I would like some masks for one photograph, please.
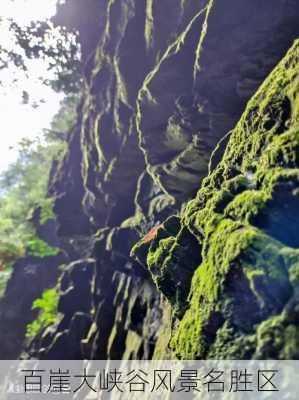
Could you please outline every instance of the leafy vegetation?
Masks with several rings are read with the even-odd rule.
[[[40,81],[49,86],[56,91],[63,92],[67,94],[78,93],[81,87],[81,72],[80,49],[76,32],[70,32],[64,27],[58,26],[54,26],[51,21],[32,21],[28,26],[22,26],[10,19],[6,19],[2,17],[0,20],[0,24],[5,27],[9,37],[6,42],[0,43],[0,71],[8,68],[12,71],[16,71],[20,77],[23,76],[28,77],[32,60],[41,60],[47,67],[47,74],[39,77]],[[28,92],[23,92],[23,101],[28,104],[29,96]],[[0,78],[0,84],[4,83]]]
[[[59,295],[58,292],[55,288],[51,288],[53,289],[48,289],[44,291],[41,297],[37,299],[33,302],[32,309],[35,310],[35,309],[40,311],[38,316],[36,320],[31,323],[27,325],[27,329],[26,336],[29,337],[34,337],[38,335],[42,330],[56,322],[58,310],[57,311]]]
[[[51,256],[57,254],[57,249],[52,248],[36,236],[34,228],[29,220],[34,208],[40,207],[40,223],[43,224],[53,217],[53,199],[48,197],[47,193],[50,170],[53,160],[58,160],[62,158],[66,149],[67,132],[70,130],[75,117],[75,111],[78,99],[74,96],[68,96],[63,102],[60,110],[54,119],[50,130],[45,131],[41,136],[34,139],[23,139],[19,145],[19,157],[5,172],[0,175],[0,265],[4,271],[12,263],[17,259],[26,254],[40,257]],[[0,271],[0,275],[4,273]]]
[[[34,239],[28,241],[27,246],[27,248],[28,254],[37,257],[47,257],[54,256],[58,254],[59,250],[58,248],[54,248],[50,246],[44,241],[38,238],[32,238]]]
[[[0,17],[1,31],[5,33],[5,40],[0,40],[0,87],[6,90],[15,85],[20,86],[23,103],[38,106],[37,101],[32,102],[31,93],[27,93],[22,83],[29,79],[36,79],[58,92],[63,92],[66,96],[62,102],[60,110],[52,122],[51,129],[45,131],[38,137],[32,139],[25,138],[18,144],[18,157],[0,177],[0,296],[12,271],[11,266],[15,260],[27,254],[40,257],[56,255],[59,249],[53,248],[36,236],[35,230],[30,220],[34,209],[39,208],[40,212],[40,224],[44,224],[54,216],[53,209],[54,199],[48,197],[48,182],[52,163],[62,158],[65,150],[67,137],[75,118],[75,112],[78,101],[78,93],[81,87],[81,56],[77,33],[68,30],[62,26],[55,26],[50,20],[29,22],[29,25],[21,25],[14,20],[6,17]],[[40,76],[32,77],[37,72]]]

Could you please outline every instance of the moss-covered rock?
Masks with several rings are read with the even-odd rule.
[[[181,216],[181,227],[179,233],[166,237],[159,237],[148,247],[146,255],[147,265],[159,290],[181,311],[173,332],[170,345],[175,355],[183,359],[206,358],[298,358],[298,266],[299,242],[297,236],[299,208],[298,118],[299,112],[299,42],[296,42],[283,60],[274,70],[249,103],[240,121],[231,133],[223,159],[204,181],[195,199],[187,205]],[[184,277],[174,271],[187,270],[187,264],[194,272],[187,305],[173,301],[174,296],[172,279],[176,280],[176,286],[185,285]],[[186,248],[183,231],[194,237],[194,242]],[[196,269],[193,265],[195,248],[200,255]]]
[[[58,286],[61,295],[57,307],[63,318],[54,330],[49,329],[29,354],[33,357],[101,359],[114,358],[226,358],[297,357],[298,299],[298,182],[298,43],[294,47],[250,101],[252,96],[299,35],[299,4],[294,0],[187,0],[68,0],[58,7],[60,15],[56,20],[79,32],[84,68],[83,89],[76,123],[69,138],[68,149],[63,161],[52,166],[49,195],[55,199],[53,210],[56,215],[52,241],[44,228],[47,243],[63,250],[56,256],[29,259],[15,270],[4,298],[0,303],[0,351],[2,357],[17,358],[20,353],[26,324],[34,319],[29,308],[44,288]],[[62,270],[57,268],[62,261],[65,265]]]
[[[162,224],[154,228],[132,248],[131,255],[134,257],[144,266],[148,268],[154,281],[158,288],[170,302],[174,309],[175,313],[181,314],[185,304],[190,287],[192,275],[200,260],[200,248],[197,244],[196,240],[186,228],[180,226],[179,218],[175,217],[171,217]]]

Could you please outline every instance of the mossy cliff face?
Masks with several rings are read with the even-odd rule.
[[[238,121],[249,99],[299,35],[297,6],[293,1],[277,0],[270,2],[232,0],[228,6],[226,0],[161,0],[128,0],[106,1],[89,0],[85,19],[84,14],[85,3],[81,0],[70,0],[62,7],[60,20],[66,19],[69,26],[73,25],[79,30],[85,59],[85,76],[84,95],[69,157],[54,181],[52,193],[60,193],[56,205],[62,232],[71,235],[78,225],[73,216],[83,210],[95,229],[108,226],[118,226],[135,213],[136,205],[144,209],[155,198],[150,210],[142,210],[146,219],[152,218],[154,224],[158,223],[156,215],[163,209],[174,204],[177,210],[184,201],[193,197],[207,173],[210,156],[216,145]],[[88,35],[87,23],[92,33],[97,25],[98,34]],[[216,154],[214,164],[220,158]],[[85,221],[81,220],[80,225],[85,226]],[[144,198],[150,192],[150,198]]]
[[[178,199],[189,199],[198,188],[203,177],[207,175],[209,158],[217,142],[231,130],[237,122],[248,100],[278,61],[277,54],[283,54],[292,44],[290,32],[294,33],[296,22],[294,3],[279,1],[270,2],[252,1],[239,1],[211,0],[205,2],[197,11],[184,30],[176,38],[144,81],[138,95],[137,124],[141,148],[143,149],[147,165],[147,169],[155,181],[168,193]]]
[[[231,134],[223,159],[204,181],[194,200],[188,203],[181,216],[179,233],[169,233],[163,237],[157,235],[155,239],[147,248],[146,264],[156,280],[162,283],[161,290],[172,304],[174,298],[169,293],[169,283],[173,284],[172,288],[182,286],[190,289],[187,300],[187,308],[177,322],[170,341],[170,345],[175,355],[182,358],[299,358],[299,318],[298,277],[299,243],[298,237],[299,185],[299,119],[299,42],[296,42],[286,56],[249,102],[241,119]],[[194,258],[194,244],[191,251],[186,250],[186,232],[198,240],[195,246],[202,259],[195,268],[191,285],[183,273],[183,280],[177,270],[183,271],[187,259],[190,267]],[[138,255],[142,246],[142,241],[133,251]],[[184,249],[182,258],[177,257],[178,248]]]
[[[290,358],[298,356],[298,242],[296,230],[298,219],[298,103],[298,45],[294,46],[272,74],[271,72],[299,36],[299,5],[293,0],[260,1],[256,0],[69,0],[60,7],[55,20],[79,31],[84,64],[84,83],[81,102],[65,159],[58,165],[53,165],[49,192],[55,199],[56,222],[52,222],[63,259],[50,258],[56,278],[39,281],[40,271],[35,276],[37,298],[45,288],[55,287],[59,294],[57,322],[40,334],[26,349],[27,355],[42,358],[131,358],[237,358],[268,357]],[[0,325],[5,326],[7,320],[2,309],[11,307],[19,290],[25,296],[18,351],[24,345],[25,324],[32,321],[31,306],[33,300],[18,282],[22,273],[14,275],[0,308]],[[17,358],[16,352],[1,350],[14,347],[7,333],[20,316],[15,312],[4,335],[0,332],[0,357]],[[26,271],[31,260],[25,259],[20,272]],[[36,260],[42,270],[44,260]]]

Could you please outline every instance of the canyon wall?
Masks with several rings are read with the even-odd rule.
[[[26,259],[19,261],[0,306],[0,358],[35,357],[46,359],[257,358],[298,358],[298,281],[299,245],[296,229],[298,225],[299,67],[298,25],[299,5],[294,0],[201,0],[70,0],[59,8],[56,22],[79,30],[84,62],[84,86],[76,123],[70,137],[68,151],[61,163],[52,167],[49,193],[55,200],[54,210],[56,217],[49,227],[62,252],[57,256],[44,259]],[[44,289],[56,285],[60,293],[57,324],[48,328],[30,343],[24,341],[25,325],[35,317],[30,310],[31,303]],[[35,291],[24,289],[24,281],[32,269],[32,265],[38,266],[29,276]],[[23,292],[22,307],[12,307],[18,300],[18,291]],[[21,327],[14,336],[9,333],[21,323]]]

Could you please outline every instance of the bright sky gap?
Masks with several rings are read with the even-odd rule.
[[[42,61],[33,60],[30,65],[29,74],[30,78],[27,79],[20,75],[18,83],[14,85],[13,82],[16,76],[16,70],[10,69],[1,71],[1,81],[5,82],[4,87],[0,89],[0,113],[1,121],[0,148],[0,173],[7,168],[8,165],[16,159],[17,155],[16,144],[24,137],[37,137],[45,128],[49,128],[52,119],[59,109],[59,104],[63,97],[41,83],[37,78],[46,73],[46,66]],[[44,20],[53,16],[55,12],[57,0],[1,0],[0,7],[0,44],[4,47],[8,47],[12,44],[12,40],[9,34],[8,26],[5,20],[10,17],[20,25],[26,25],[34,20]],[[45,103],[41,103],[38,108],[34,108],[30,105],[26,105],[22,104],[22,91],[26,91],[31,94],[31,98],[37,101],[43,99]]]

